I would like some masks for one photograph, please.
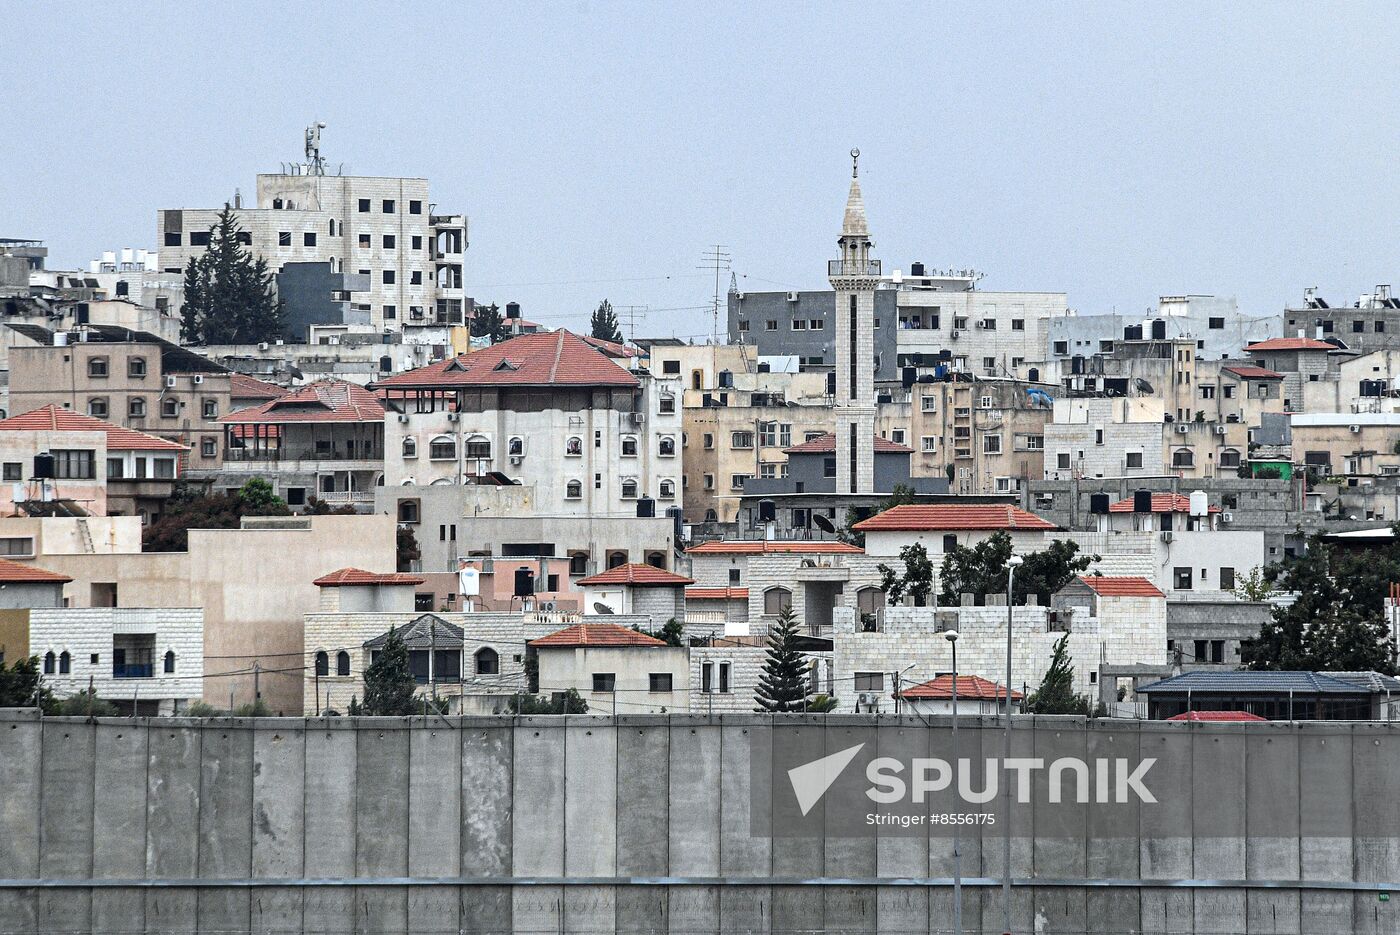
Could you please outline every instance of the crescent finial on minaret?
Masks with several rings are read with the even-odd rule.
[[[858,160],[860,155],[860,151],[857,147],[849,151],[853,161],[853,169],[852,174],[855,179],[858,175]]]

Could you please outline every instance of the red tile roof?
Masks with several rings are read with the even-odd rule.
[[[637,386],[637,378],[582,338],[564,330],[525,334],[486,348],[389,377],[374,384],[377,390],[484,386]]]
[[[1165,720],[1174,721],[1230,722],[1255,722],[1266,721],[1266,718],[1245,711],[1189,711],[1168,718]]]
[[[788,454],[805,454],[834,453],[836,445],[835,435],[831,433],[826,433],[811,440],[782,450]],[[893,442],[877,435],[874,440],[874,452],[879,453],[913,453],[913,449]]]
[[[864,554],[864,549],[850,544],[832,540],[805,540],[783,541],[749,540],[716,540],[698,544],[687,549],[687,554],[745,554],[813,553],[852,554]]]
[[[289,392],[284,388],[241,373],[233,372],[230,376],[230,383],[231,397],[235,399],[259,399],[266,400],[275,399]]]
[[[1325,350],[1329,351],[1338,350],[1337,346],[1324,341],[1309,338],[1291,337],[1283,337],[1270,339],[1247,346],[1245,352],[1265,351]]]
[[[958,675],[956,684],[959,701],[965,700],[996,700],[1005,698],[1006,692],[1003,686],[974,675]],[[953,679],[951,675],[941,675],[933,679],[902,691],[902,698],[918,700],[952,700]],[[1013,701],[1023,699],[1023,693],[1013,690],[1011,696]]]
[[[0,583],[63,583],[73,581],[71,577],[33,566],[19,563],[6,559],[0,559]]]
[[[352,567],[346,567],[327,574],[315,580],[313,584],[320,587],[354,586],[361,585],[419,585],[425,583],[426,579],[415,575],[400,573],[375,573]]]
[[[529,645],[540,647],[623,647],[632,646],[647,647],[666,646],[666,642],[617,624],[577,624],[544,637],[530,641]]]
[[[1032,513],[1007,504],[907,504],[897,506],[857,523],[853,528],[860,531],[995,530],[1002,529],[1024,531],[1055,530],[1059,527]]]
[[[231,413],[218,421],[225,423],[254,423],[275,424],[317,422],[350,423],[381,422],[385,416],[383,406],[371,391],[359,385],[340,380],[322,380],[305,386],[257,406]]]
[[[122,427],[102,419],[78,413],[56,405],[50,405],[0,421],[0,431],[95,431],[105,433],[108,451],[127,450],[185,451],[187,446],[139,431]]]
[[[749,596],[749,589],[744,587],[688,587],[685,591],[686,600],[747,600]]]
[[[636,348],[630,347],[624,344],[587,336],[583,336],[584,341],[612,357],[630,358],[639,356],[640,352]]]
[[[677,586],[693,584],[695,580],[641,563],[629,563],[614,567],[602,572],[580,580],[577,584],[585,586],[617,584],[636,586]]]
[[[1077,578],[1100,596],[1123,597],[1165,597],[1164,593],[1155,586],[1149,579],[1139,576],[1100,576],[1088,575]]]
[[[1151,497],[1152,513],[1184,513],[1190,511],[1190,498],[1186,495],[1167,492],[1154,492]],[[1110,505],[1109,510],[1114,513],[1129,513],[1134,512],[1134,498],[1130,497]],[[1209,506],[1209,513],[1217,513],[1221,511],[1219,506]]]
[[[1226,371],[1246,379],[1284,379],[1283,374],[1261,367],[1245,365],[1233,365],[1222,368]]]

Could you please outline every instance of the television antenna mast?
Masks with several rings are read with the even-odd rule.
[[[307,127],[305,133],[305,155],[310,174],[320,176],[325,176],[325,162],[320,153],[320,138],[321,130],[325,128],[327,124],[318,121]]]
[[[714,287],[712,312],[713,318],[712,343],[719,344],[721,296],[720,285],[722,272],[730,271],[731,257],[727,247],[721,244],[716,244],[703,254],[704,265],[696,268],[704,270],[712,270],[714,274]]]
[[[615,306],[615,310],[618,314],[620,323],[625,322],[627,329],[627,340],[630,344],[635,341],[635,326],[638,318],[645,319],[650,312],[650,305],[628,305],[626,306]]]

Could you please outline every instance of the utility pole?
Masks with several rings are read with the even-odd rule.
[[[254,690],[253,715],[256,716],[258,711],[258,706],[260,699],[260,676],[261,668],[260,661],[255,661],[252,666],[254,677]]]
[[[429,677],[430,693],[436,710],[437,697],[435,679],[436,645],[436,639],[435,620],[430,620],[430,645],[429,670]]]
[[[721,295],[720,289],[721,283],[721,272],[730,270],[731,256],[726,245],[716,244],[705,252],[702,257],[704,264],[696,269],[713,270],[714,276],[712,344],[719,344]]]

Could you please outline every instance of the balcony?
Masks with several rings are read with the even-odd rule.
[[[868,260],[864,262],[837,259],[828,261],[828,277],[842,276],[857,277],[881,277],[881,260]]]
[[[149,663],[131,663],[113,665],[113,679],[148,679],[154,677],[153,665]]]

